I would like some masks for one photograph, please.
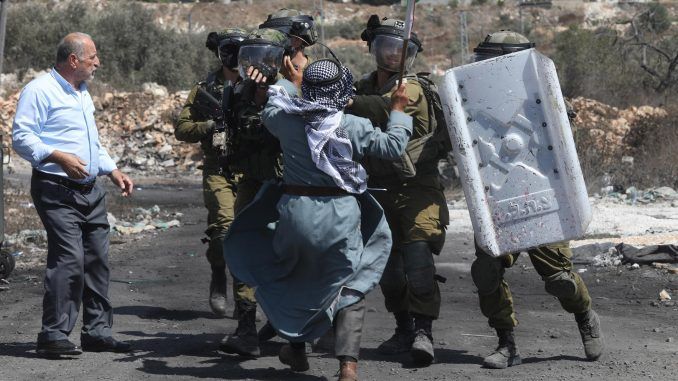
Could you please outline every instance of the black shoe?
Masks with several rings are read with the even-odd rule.
[[[37,345],[36,353],[41,356],[48,357],[57,357],[63,355],[72,355],[70,356],[80,355],[82,352],[81,348],[66,339],[51,341],[43,342],[38,342]]]
[[[108,352],[125,353],[131,351],[131,346],[128,342],[119,341],[110,336],[98,338],[94,338],[87,336],[82,336],[81,339],[82,350],[90,352]]]

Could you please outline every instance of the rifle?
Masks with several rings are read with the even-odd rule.
[[[224,85],[224,89],[221,102],[202,87],[198,87],[195,103],[198,107],[199,111],[206,117],[216,122],[216,126],[212,135],[212,146],[217,150],[222,170],[228,168],[228,160],[233,152],[231,145],[234,140],[237,130],[234,125],[233,110],[233,85],[231,81],[227,81]]]

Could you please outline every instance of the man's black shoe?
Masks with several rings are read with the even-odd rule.
[[[48,357],[57,357],[63,355],[80,355],[82,352],[81,348],[66,339],[51,341],[43,342],[38,342],[37,345],[36,353],[41,356]]]
[[[131,351],[131,346],[128,342],[119,341],[110,336],[99,338],[94,338],[87,336],[82,336],[81,339],[82,350],[90,352],[112,352],[123,353]]]

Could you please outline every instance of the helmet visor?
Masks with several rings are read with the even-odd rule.
[[[403,46],[403,38],[397,36],[380,34],[374,37],[370,44],[370,52],[375,58],[378,67],[391,72],[399,72]],[[413,41],[408,41],[407,54],[405,61],[405,71],[409,71],[412,66],[418,50],[417,46]]]
[[[282,65],[284,51],[284,47],[265,44],[254,44],[250,45],[241,45],[238,57],[238,65],[241,78],[247,78],[247,70],[251,65],[258,69],[270,80],[276,76]]]

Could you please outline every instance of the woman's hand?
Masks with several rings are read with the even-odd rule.
[[[299,66],[294,64],[289,56],[285,56],[283,62],[283,69],[280,73],[287,79],[300,89],[303,77],[303,70]]]
[[[405,82],[403,81],[399,87],[392,93],[391,98],[391,109],[397,111],[403,112],[408,104],[409,103],[409,99],[405,91]]]

